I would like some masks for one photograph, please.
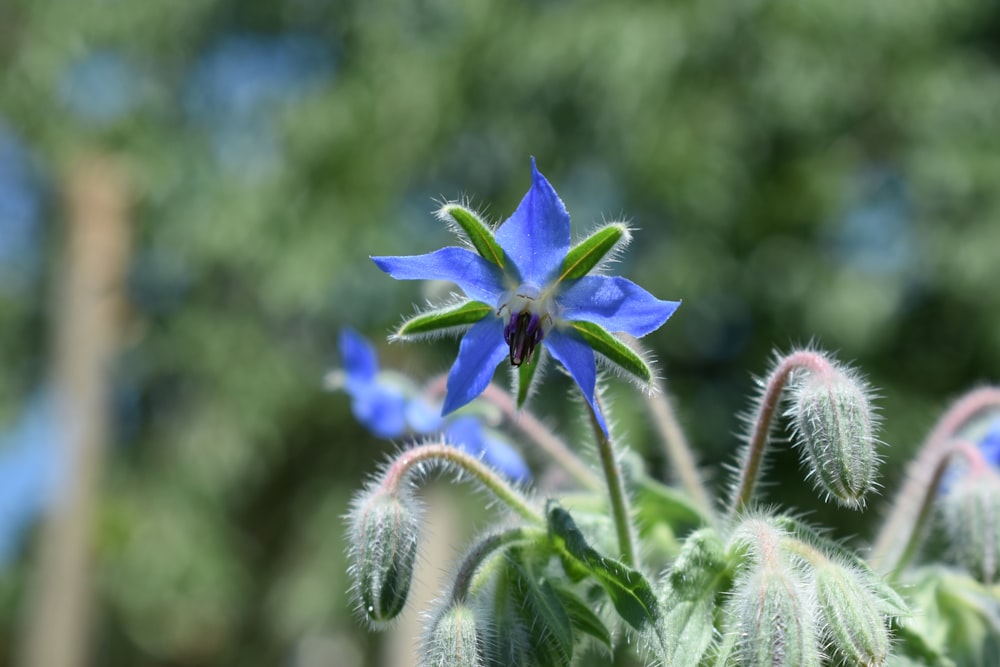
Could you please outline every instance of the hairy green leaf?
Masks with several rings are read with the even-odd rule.
[[[590,607],[568,587],[556,581],[552,586],[566,611],[575,630],[595,638],[608,648],[612,650],[612,638],[610,632],[603,622]]]
[[[526,629],[535,659],[538,664],[569,667],[572,661],[573,647],[573,628],[570,618],[559,596],[547,579],[534,573],[529,563],[524,561],[522,549],[510,549],[509,555],[508,575],[512,584],[511,590],[519,607],[519,613]]]
[[[474,324],[492,312],[493,308],[485,303],[474,301],[468,301],[463,303],[416,315],[403,322],[395,333],[395,337],[402,338],[427,334],[446,329]]]
[[[504,251],[497,242],[489,226],[473,212],[458,204],[453,203],[446,205],[440,209],[438,215],[443,218],[448,217],[458,225],[465,233],[469,240],[480,255],[485,259],[501,268],[504,267],[505,258]]]
[[[620,242],[629,238],[628,228],[622,223],[613,223],[599,229],[571,249],[567,253],[559,280],[580,278],[587,274]]]
[[[572,321],[571,326],[583,339],[590,347],[626,371],[648,384],[653,381],[653,371],[646,361],[628,345],[597,324],[584,321]]]
[[[550,537],[557,550],[573,565],[584,568],[605,590],[619,615],[635,629],[640,630],[648,623],[657,623],[659,618],[658,602],[649,583],[641,573],[616,560],[603,556],[589,545],[568,512],[551,501],[548,510],[548,521]]]

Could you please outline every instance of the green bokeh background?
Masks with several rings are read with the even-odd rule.
[[[352,616],[347,602],[342,517],[351,494],[393,446],[375,439],[351,419],[347,397],[322,391],[321,377],[337,363],[336,334],[349,324],[378,341],[382,363],[424,379],[448,368],[457,344],[386,345],[384,335],[426,295],[423,285],[393,282],[371,265],[368,255],[427,252],[452,240],[431,214],[436,201],[466,196],[496,221],[509,215],[529,185],[531,155],[561,195],[581,236],[602,220],[626,218],[638,231],[617,270],[660,296],[685,302],[670,322],[646,339],[713,480],[721,486],[742,426],[736,417],[775,350],[812,341],[861,367],[878,390],[887,448],[882,484],[894,490],[907,457],[948,399],[1000,373],[1000,4],[983,0],[624,1],[266,0],[5,0],[0,6],[0,122],[26,147],[41,195],[33,264],[0,266],[10,289],[0,289],[0,427],[13,424],[45,377],[51,354],[51,299],[63,225],[58,191],[69,166],[83,154],[112,155],[127,167],[136,198],[127,337],[114,374],[116,439],[102,481],[94,652],[101,665],[306,665],[305,655],[335,655],[348,664],[380,665],[385,653]],[[0,573],[0,665],[10,660],[20,632],[38,540],[33,531]],[[866,534],[864,519],[822,505],[800,477],[794,452],[776,455],[771,493],[846,536]],[[621,429],[655,467],[663,464],[629,386],[612,379]],[[552,373],[531,406],[562,430],[580,428],[568,383]],[[221,46],[237,44],[222,92],[204,92]],[[274,75],[254,52],[286,48],[298,54]],[[119,63],[88,77],[78,69],[93,58]]]

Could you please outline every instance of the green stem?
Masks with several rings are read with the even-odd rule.
[[[1000,387],[984,387],[967,393],[942,415],[922,446],[917,456],[907,468],[906,480],[894,500],[891,511],[879,531],[870,559],[875,568],[890,574],[898,572],[915,553],[931,510],[938,485],[952,455],[959,453],[969,456],[967,443],[956,442],[955,438],[968,423],[986,412],[1000,409]]]
[[[831,372],[833,368],[829,361],[821,354],[810,350],[800,350],[792,353],[780,359],[777,365],[768,377],[754,415],[748,446],[730,507],[730,516],[733,517],[745,510],[749,503],[759,474],[764,454],[769,443],[775,413],[779,406],[783,392],[792,373],[797,370],[804,369],[817,373]]]
[[[713,505],[702,476],[697,466],[695,456],[677,419],[673,404],[669,396],[663,389],[660,390],[648,396],[648,400],[654,424],[660,435],[662,443],[673,473],[681,486],[689,495],[702,512],[707,516],[713,516]]]
[[[471,588],[476,573],[484,562],[508,545],[535,540],[546,537],[547,531],[520,526],[515,528],[491,534],[477,542],[462,560],[452,586],[450,598],[452,603],[464,602]]]
[[[532,505],[524,495],[477,458],[461,450],[446,444],[425,444],[403,451],[393,462],[386,471],[381,483],[383,488],[390,493],[395,493],[410,471],[424,463],[455,466],[472,477],[520,516],[532,523],[544,525],[546,520]]]
[[[623,475],[615,454],[612,440],[600,425],[595,412],[588,404],[589,414],[597,443],[599,457],[607,485],[612,515],[616,530],[622,562],[627,565],[634,566],[639,562],[635,544],[636,540],[634,528],[632,523],[628,497],[625,491]]]

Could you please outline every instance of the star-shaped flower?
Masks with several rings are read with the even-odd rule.
[[[519,369],[518,403],[525,401],[537,364],[541,346],[572,375],[605,432],[607,427],[596,399],[596,353],[645,382],[652,382],[652,371],[645,359],[611,332],[641,337],[660,327],[678,306],[680,302],[659,300],[633,282],[620,277],[592,274],[611,251],[630,240],[627,226],[617,223],[606,225],[572,248],[570,242],[570,218],[562,201],[532,160],[532,186],[512,216],[493,231],[475,213],[458,204],[447,204],[438,212],[472,247],[447,247],[425,255],[372,257],[377,266],[395,279],[447,280],[456,284],[467,298],[445,308],[417,315],[402,324],[395,337],[410,338],[447,329],[467,328],[449,375],[443,413],[447,414],[470,402],[486,388],[499,364],[505,360]]]

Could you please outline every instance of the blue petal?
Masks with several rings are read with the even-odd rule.
[[[378,437],[387,439],[400,437],[407,432],[406,410],[407,400],[403,393],[396,388],[374,383],[360,385],[351,392],[351,409],[356,419]]]
[[[423,434],[437,432],[441,429],[442,419],[440,415],[440,411],[434,409],[423,400],[419,398],[415,398],[409,401],[406,410],[406,421],[410,428],[414,433]]]
[[[1000,468],[1000,419],[996,419],[992,423],[989,429],[979,442],[979,447],[986,461],[992,466]]]
[[[395,279],[406,280],[445,280],[453,282],[471,299],[484,302],[492,305],[496,303],[505,290],[499,268],[483,259],[478,255],[464,248],[447,247],[428,254],[413,256],[388,256],[371,258],[379,268]]]
[[[564,320],[593,322],[612,332],[623,332],[636,337],[643,336],[660,327],[680,305],[680,301],[664,301],[656,298],[643,288],[624,278],[594,275],[581,278],[570,285],[556,298],[562,309],[560,316]]]
[[[595,413],[598,422],[606,435],[608,431],[605,420],[595,400],[596,376],[596,364],[594,352],[585,342],[573,336],[565,334],[557,330],[553,330],[545,339],[545,345],[554,358],[567,369],[580,388],[585,398]]]
[[[447,390],[442,413],[447,415],[480,395],[489,383],[497,366],[508,354],[508,348],[503,338],[503,321],[499,318],[488,316],[471,327],[461,341],[458,356],[450,371],[447,384]]]
[[[345,328],[340,333],[339,341],[341,358],[348,385],[355,385],[359,383],[366,383],[374,381],[378,368],[377,358],[374,349],[366,339],[353,329]]]
[[[497,230],[495,238],[519,270],[521,281],[540,287],[551,281],[561,269],[570,244],[570,218],[563,203],[551,185],[537,169],[532,157],[532,185],[514,213]]]

